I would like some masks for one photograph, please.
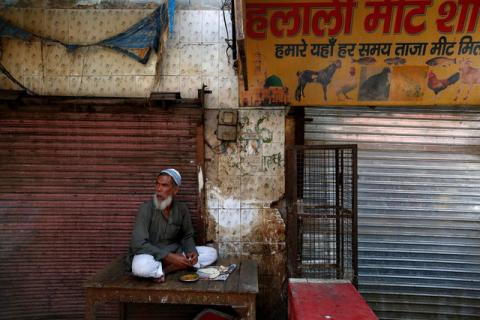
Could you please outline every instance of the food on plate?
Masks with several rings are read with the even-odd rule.
[[[188,282],[193,282],[198,280],[200,275],[192,273],[194,274],[186,274],[181,276],[180,279],[181,281]]]
[[[199,274],[202,278],[206,278],[213,279],[219,276],[220,275],[220,271],[216,268],[210,267],[206,268],[202,268],[197,270],[198,276]]]
[[[226,273],[228,271],[228,267],[221,265],[218,267],[218,270],[222,273]]]

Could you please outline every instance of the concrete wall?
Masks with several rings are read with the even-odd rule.
[[[3,53],[1,61],[18,81],[28,88],[42,95],[145,97],[153,91],[178,92],[185,98],[194,98],[204,83],[214,92],[207,96],[205,124],[206,148],[206,203],[208,218],[208,239],[218,244],[220,255],[247,256],[259,261],[259,318],[279,318],[284,311],[281,290],[285,277],[286,252],[285,243],[285,224],[278,210],[270,208],[271,202],[280,199],[284,192],[284,178],[285,112],[283,108],[239,108],[237,76],[232,66],[231,51],[227,57],[226,32],[221,0],[177,0],[174,32],[168,36],[162,55],[153,55],[145,66],[115,51],[95,46],[82,48],[72,54],[67,52],[62,45],[36,42],[29,43],[12,39],[3,40]],[[0,15],[16,25],[32,32],[68,43],[92,43],[121,32],[151,12],[156,6],[148,2],[108,1],[32,1],[32,6],[24,1],[19,5],[2,8]],[[238,136],[236,141],[224,142],[217,139],[215,132],[217,128],[217,115],[221,109],[236,109],[238,113]],[[0,76],[0,88],[18,88],[5,77]],[[231,21],[226,11],[228,33],[231,38]]]
[[[13,39],[3,39],[3,52],[1,62],[14,77],[27,88],[41,95],[104,96],[147,96],[154,85],[156,66],[156,55],[152,56],[146,65],[137,62],[120,53],[104,48],[96,46],[81,47],[72,53],[67,52],[66,48],[59,44],[36,41],[29,42]],[[21,8],[3,8],[1,15],[13,24],[31,32],[67,43],[90,44],[120,33],[150,13],[152,9],[134,9],[130,10],[120,9],[67,9]],[[15,88],[17,87],[4,76],[0,79],[0,83],[3,88]]]
[[[280,199],[284,192],[284,109],[239,108],[238,112],[239,120],[237,141],[223,142],[217,139],[215,134],[218,110],[206,110],[206,138],[208,143],[206,149],[206,186],[208,221],[208,238],[219,244],[220,254],[246,256],[257,260],[259,264],[259,283],[260,289],[259,302],[261,318],[279,319],[282,313],[282,286],[285,279],[286,252],[285,241],[285,224],[278,210],[270,208],[271,202]]]
[[[175,18],[174,32],[169,35],[164,45],[164,52],[160,55],[152,54],[146,66],[118,52],[98,46],[82,47],[71,53],[60,44],[35,41],[29,42],[3,38],[1,62],[14,77],[27,88],[41,95],[135,97],[147,97],[153,91],[181,92],[183,98],[194,98],[202,84],[207,84],[214,93],[206,99],[208,107],[230,107],[237,104],[238,97],[235,73],[228,63],[225,53],[225,29],[219,1],[207,1],[203,10],[197,5],[202,1],[194,1],[196,10],[185,10],[187,1],[179,1]],[[0,11],[0,15],[12,24],[39,35],[67,43],[90,44],[115,35],[125,30],[153,11],[155,4],[150,3],[137,4],[124,1],[110,1],[108,5],[101,1],[76,1],[83,4],[53,8],[37,1],[32,1],[32,5],[3,7]],[[0,89],[20,89],[4,75],[0,75]]]

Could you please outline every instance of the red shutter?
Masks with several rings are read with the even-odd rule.
[[[84,292],[82,285],[86,278],[103,267],[116,256],[126,253],[133,223],[139,204],[150,198],[154,191],[154,181],[159,170],[166,167],[175,167],[181,172],[183,179],[179,198],[188,204],[200,239],[204,231],[198,187],[197,169],[203,156],[198,139],[202,140],[202,111],[199,107],[162,109],[139,106],[91,107],[71,106],[64,107],[20,107],[16,111],[0,107],[0,271],[0,318],[4,319],[33,317],[40,318],[83,318]]]

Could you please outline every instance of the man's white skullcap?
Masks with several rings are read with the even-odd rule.
[[[179,172],[175,169],[171,168],[169,168],[161,171],[160,173],[164,173],[169,175],[173,179],[177,186],[180,186],[181,184],[181,176]]]

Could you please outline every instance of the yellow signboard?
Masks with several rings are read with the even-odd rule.
[[[242,106],[279,105],[317,106],[322,105],[423,105],[480,104],[480,32],[476,32],[480,10],[480,0],[364,0],[282,1],[246,0],[244,11],[248,80],[248,90],[240,89],[240,102]]]

